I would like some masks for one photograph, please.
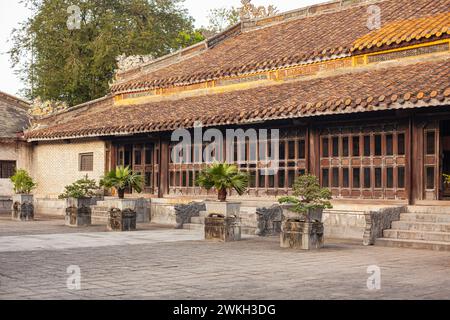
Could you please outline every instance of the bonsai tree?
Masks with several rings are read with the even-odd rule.
[[[119,199],[124,199],[125,191],[128,188],[132,188],[135,192],[141,193],[143,184],[144,183],[143,178],[140,174],[133,173],[129,166],[125,167],[123,166],[119,166],[114,170],[110,171],[107,175],[102,178],[100,182],[100,186],[107,188],[115,188],[118,193]]]
[[[218,200],[225,203],[229,189],[233,189],[240,195],[244,194],[248,185],[248,175],[239,171],[237,166],[224,163],[215,163],[204,169],[200,174],[196,182],[200,186],[208,190],[215,188],[218,193]]]
[[[88,174],[83,178],[78,180],[72,184],[65,187],[65,190],[63,194],[59,195],[59,199],[64,199],[73,198],[77,199],[86,198],[91,198],[95,196],[99,190],[99,186],[97,185],[96,181],[88,178]]]
[[[331,200],[331,191],[325,188],[321,188],[318,178],[313,175],[307,174],[298,177],[295,181],[293,187],[293,192],[294,196],[283,197],[279,199],[279,203],[293,204],[293,208],[289,210],[299,213],[307,213],[311,209],[320,209],[333,208],[329,200]]]
[[[10,179],[13,184],[15,194],[31,194],[31,191],[36,188],[37,185],[30,176],[26,170],[21,169],[16,171],[16,172]]]

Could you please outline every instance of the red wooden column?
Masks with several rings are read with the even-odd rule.
[[[423,196],[424,184],[423,186],[424,178],[424,164],[423,159],[424,151],[423,153],[424,147],[423,141],[424,133],[424,123],[419,121],[415,117],[411,120],[411,124],[412,129],[410,145],[411,163],[410,180],[411,178],[411,200],[413,205],[418,200],[422,200]]]
[[[318,129],[310,125],[308,129],[308,149],[309,161],[308,165],[309,173],[314,175],[320,178],[320,134]]]
[[[108,142],[109,155],[109,159],[107,159],[108,163],[108,167],[106,170],[106,171],[110,171],[111,170],[117,166],[117,146],[111,142]]]
[[[159,180],[160,184],[158,190],[158,197],[161,198],[169,193],[169,140],[162,138],[160,140],[160,150],[159,169],[159,173],[160,177]]]

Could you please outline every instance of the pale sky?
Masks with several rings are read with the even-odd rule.
[[[8,54],[5,53],[9,50],[11,44],[9,41],[13,29],[17,27],[20,22],[25,20],[29,15],[29,13],[20,0],[0,0],[0,91],[6,92],[14,95],[18,95],[19,90],[24,86],[15,75],[10,63]],[[184,6],[189,10],[190,14],[195,20],[197,27],[208,25],[208,13],[210,9],[223,7],[240,6],[240,0],[185,0]],[[317,3],[324,2],[324,0],[252,0],[255,5],[262,5],[266,6],[272,4],[276,6],[280,12],[288,11],[294,9]]]

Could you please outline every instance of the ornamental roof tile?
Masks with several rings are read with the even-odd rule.
[[[371,111],[401,109],[445,105],[450,103],[450,58],[446,56],[437,60],[410,62],[404,65],[386,64],[361,68],[351,72],[327,77],[297,80],[278,84],[242,90],[154,102],[140,105],[112,106],[106,110],[79,116],[62,124],[50,125],[46,128],[29,131],[25,136],[30,140],[44,140],[78,138],[92,136],[103,136],[168,131],[181,127],[192,128],[195,121],[200,121],[206,126],[215,126],[251,123],[255,121],[310,117],[322,115],[355,113]]]
[[[230,76],[280,68],[318,59],[330,59],[335,57],[393,48],[442,38],[449,37],[449,0],[394,0],[372,1],[357,0],[355,1],[337,1],[312,7],[307,10],[297,10],[305,14],[292,18],[296,14],[288,13],[269,19],[276,22],[265,26],[256,21],[256,26],[249,29],[245,26],[250,22],[245,22],[228,30],[219,42],[209,40],[205,43],[214,42],[214,45],[199,44],[197,52],[162,64],[152,64],[130,72],[131,76],[124,75],[110,88],[113,93],[129,92],[197,83]],[[367,26],[371,13],[368,9],[370,5],[376,5],[380,8],[381,20],[381,29],[370,31]],[[357,3],[349,6],[348,3]]]

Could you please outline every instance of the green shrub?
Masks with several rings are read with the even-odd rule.
[[[59,199],[76,198],[76,199],[85,198],[91,198],[95,196],[99,191],[99,187],[95,180],[89,179],[87,175],[83,178],[78,180],[72,184],[65,187],[64,193],[59,196]]]
[[[244,194],[248,185],[248,175],[239,171],[237,166],[224,163],[214,163],[201,172],[196,182],[199,186],[208,190],[215,188],[218,193],[218,199],[223,202],[226,201],[228,189],[233,189],[240,195]]]
[[[123,199],[126,188],[131,188],[137,192],[142,193],[144,181],[142,176],[138,174],[132,172],[129,166],[126,167],[120,166],[111,171],[101,179],[100,184],[101,187],[110,188],[115,188],[117,191],[120,199]]]
[[[443,174],[444,180],[445,183],[450,184],[450,175],[448,174]]]
[[[35,189],[37,185],[30,176],[26,170],[21,169],[16,171],[16,172],[10,179],[13,184],[15,194],[30,194],[33,189]]]
[[[331,191],[326,188],[321,188],[319,180],[316,176],[307,174],[299,177],[295,180],[293,188],[293,192],[294,196],[283,197],[279,199],[279,203],[284,203],[293,205],[292,211],[300,213],[304,213],[311,209],[318,209],[333,208],[329,200],[331,200]]]

